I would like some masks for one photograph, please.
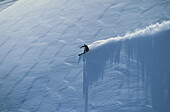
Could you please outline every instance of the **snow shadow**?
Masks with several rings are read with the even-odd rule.
[[[126,52],[129,56],[129,58],[132,58],[137,60],[137,61],[141,66],[141,68],[136,68],[142,70],[142,72],[144,83],[146,86],[144,87],[149,87],[150,85],[150,89],[149,91],[151,92],[152,106],[153,112],[170,112],[170,106],[169,108],[170,102],[170,30],[166,30],[153,34],[154,35],[142,36],[138,37],[140,38],[135,38],[124,41]]]
[[[104,73],[106,64],[107,62],[111,62],[115,64],[119,64],[119,58],[121,47],[122,42],[120,40],[119,42],[111,43],[107,43],[107,45],[105,45],[92,49],[87,53],[83,55],[82,54],[83,64],[83,94],[85,101],[85,112],[87,112],[88,106],[88,91],[89,87],[91,87],[94,82],[101,78],[103,78]]]
[[[100,40],[95,42],[88,46],[90,47],[90,51],[87,53],[81,56],[84,65],[83,66],[83,93],[85,101],[85,112],[87,112],[88,108],[88,91],[92,84],[101,78],[103,78],[104,73],[106,65],[109,62],[113,63],[113,65],[119,64],[120,58],[120,53],[122,49],[128,56],[128,60],[131,60],[131,59],[136,60],[138,64],[137,64],[136,68],[137,70],[141,70],[141,72],[138,72],[138,75],[142,76],[144,84],[146,88],[151,95],[151,100],[153,112],[169,112],[170,110],[170,80],[170,54],[169,50],[170,46],[170,21],[168,21],[160,24],[158,23],[155,24],[145,28],[146,29],[139,30],[133,33],[126,34],[125,36],[121,37],[110,38],[105,40]],[[127,60],[128,64],[130,64],[129,61],[128,62]]]

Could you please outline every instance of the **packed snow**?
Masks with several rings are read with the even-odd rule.
[[[0,0],[0,11],[4,10],[5,9],[11,5],[15,3],[15,1],[18,1],[16,0]]]
[[[170,21],[164,21],[164,22],[160,24],[158,23],[149,26],[144,29],[138,29],[134,32],[132,33],[128,33],[125,35],[121,37],[122,36],[116,37],[114,37],[103,40],[100,40],[96,41],[89,45],[90,49],[93,49],[99,46],[101,47],[102,45],[106,45],[108,42],[109,44],[116,41],[120,41],[128,39],[130,39],[134,38],[148,35],[152,35],[158,32],[164,31],[170,29]]]
[[[170,21],[167,21],[160,24],[158,23],[145,28],[146,29],[138,30],[133,33],[129,33],[122,37],[108,38],[110,39],[96,41],[89,45],[91,47],[91,51],[90,51],[84,55],[83,56],[84,67],[83,76],[84,85],[83,86],[84,96],[86,100],[86,107],[87,109],[88,93],[88,89],[94,82],[103,77],[106,66],[109,61],[110,64],[110,62],[119,67],[119,63],[122,59],[120,57],[122,52],[129,56],[126,57],[126,64],[129,66],[134,65],[130,62],[136,60],[137,74],[141,76],[142,78],[143,86],[147,85],[145,89],[150,89],[151,87],[152,100],[155,100],[152,105],[155,107],[158,112],[163,110],[165,111],[169,111],[169,105],[168,107],[169,102],[168,97],[169,91],[169,85],[170,85],[168,81],[170,78],[168,75],[170,67],[170,53],[168,52],[170,47],[169,43],[170,41],[169,37],[170,33]],[[158,92],[156,92],[160,90],[159,89],[163,91]],[[130,76],[131,74],[128,73]],[[163,79],[160,81],[158,80]],[[152,77],[152,79],[149,78]]]
[[[0,16],[0,112],[114,112],[170,112],[170,54],[169,50],[170,46],[170,0],[149,0],[94,0],[18,0],[12,5],[8,5],[0,4]],[[90,49],[87,53],[79,57],[78,54],[84,50],[80,49],[82,44],[87,44]],[[0,3],[8,2],[5,0]]]

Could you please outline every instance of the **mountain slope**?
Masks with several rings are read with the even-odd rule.
[[[170,65],[170,60],[169,47],[170,38],[169,40],[170,30],[170,21],[159,24],[155,24],[145,28],[146,29],[138,30],[133,33],[129,33],[122,37],[115,37],[104,40],[99,40],[93,43],[89,46],[91,50],[87,53],[82,56],[84,64],[83,79],[83,86],[84,96],[86,100],[86,106],[87,108],[88,94],[88,88],[99,79],[104,77],[105,72],[105,68],[114,69],[114,72],[110,75],[116,74],[121,75],[123,71],[121,69],[123,63],[125,67],[126,65],[127,71],[123,74],[130,75],[134,75],[133,80],[136,76],[137,83],[136,81],[132,82],[127,82],[133,85],[134,90],[131,91],[136,92],[141,92],[139,98],[144,99],[141,102],[140,99],[135,99],[136,102],[140,102],[142,106],[146,106],[150,105],[154,109],[151,111],[156,111],[160,112],[162,111],[166,112],[170,111],[168,106],[170,101],[169,98],[170,88],[169,90],[170,85],[168,80],[170,79],[169,75]],[[108,63],[112,63],[110,67],[112,68],[108,67]],[[129,86],[125,88],[132,90]],[[118,99],[122,98],[117,94]],[[132,110],[135,111],[145,111],[143,110]],[[105,74],[109,74],[107,70]],[[128,81],[126,78],[124,81]],[[125,100],[130,99],[123,98]],[[126,91],[125,93],[130,93]]]
[[[4,10],[5,9],[15,3],[15,1],[18,1],[16,0],[0,0],[0,11]]]
[[[170,3],[169,0],[159,1],[153,1],[113,0],[96,0],[87,1],[81,0],[56,0],[18,0],[15,4],[0,12],[0,94],[0,111],[5,112],[59,112],[80,112],[84,111],[97,112],[102,112],[115,111],[120,112],[124,111],[133,112],[147,112],[168,110],[166,107],[155,108],[156,103],[152,105],[152,96],[151,91],[145,88],[142,82],[142,75],[138,75],[140,67],[136,67],[136,65],[143,66],[138,63],[145,59],[140,58],[139,62],[134,59],[130,59],[132,65],[128,66],[127,58],[129,60],[127,53],[132,53],[121,47],[119,43],[117,44],[116,57],[114,61],[120,65],[114,65],[111,63],[107,63],[107,68],[102,68],[106,66],[101,64],[100,73],[99,78],[91,77],[90,80],[94,81],[91,90],[89,92],[87,87],[85,92],[82,88],[88,85],[83,80],[83,73],[86,69],[83,61],[79,61],[78,52],[83,52],[78,48],[85,43],[90,44],[98,40],[105,39],[119,35],[125,35],[126,32],[132,32],[137,29],[141,29],[157,22],[161,22],[170,18],[169,7]],[[83,91],[86,101],[86,105],[84,108]],[[136,52],[134,49],[134,55],[140,56],[140,52]],[[170,94],[165,91],[165,99]],[[134,38],[132,45],[136,46]],[[136,47],[129,47],[129,50]],[[157,48],[159,48],[159,44],[156,44]],[[103,75],[103,80],[96,80],[102,78]],[[145,45],[149,46],[150,42]],[[98,51],[94,51],[95,55]],[[101,60],[93,60],[99,62]],[[102,64],[106,64],[104,60]],[[124,44],[129,46],[131,44]],[[91,70],[92,68],[87,68]]]

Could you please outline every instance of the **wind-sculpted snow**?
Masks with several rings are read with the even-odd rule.
[[[15,3],[17,0],[0,0],[0,11],[1,11]]]
[[[157,23],[149,26],[144,29],[141,29],[137,30],[133,33],[128,33],[124,36],[121,37],[121,36],[109,38],[110,39],[96,41],[89,45],[90,49],[95,49],[97,47],[101,47],[102,45],[109,44],[112,42],[125,40],[126,39],[137,38],[135,37],[146,36],[151,35],[156,33],[159,32],[170,29],[170,21],[165,21],[161,23]]]
[[[125,41],[125,47],[127,47],[126,52],[129,56],[129,58],[132,58],[138,61],[139,65],[141,65],[141,72],[145,86],[151,88],[147,88],[150,92],[152,100],[153,111],[156,112],[169,112],[170,110],[169,106],[170,104],[170,81],[169,83],[170,77],[170,54],[169,50],[170,46],[170,29],[168,29],[163,31],[155,33],[156,34],[145,36],[140,38],[136,38],[129,40]]]
[[[120,52],[124,52],[127,54],[128,58],[126,59],[130,66],[131,61],[129,60],[135,60],[137,61],[137,65],[138,75],[142,74],[143,83],[144,81],[145,86],[149,88],[151,92],[153,111],[154,112],[169,112],[170,110],[168,106],[169,104],[170,106],[170,82],[169,84],[170,76],[170,54],[169,50],[170,46],[170,36],[169,38],[170,32],[170,21],[166,21],[162,23],[161,24],[157,23],[146,28],[141,30],[137,30],[136,32],[132,33],[127,33],[125,36],[121,37],[110,38],[105,40],[101,40],[94,42],[90,45],[89,44],[90,50],[90,51],[84,55],[82,56],[84,64],[83,67],[83,88],[86,106],[86,111],[88,107],[88,88],[95,82],[101,78],[103,78],[104,72],[108,62],[113,63],[113,66],[119,64],[120,58]]]
[[[142,29],[149,25],[168,20],[170,20],[170,5],[169,0],[96,0],[18,0],[10,3],[7,1],[15,1],[17,0],[1,0],[0,6],[5,6],[0,13],[0,111],[5,112],[84,112],[84,105],[83,94],[86,102],[85,111],[92,112],[152,112],[153,104],[157,107],[158,103],[152,103],[151,100],[158,101],[157,99],[161,97],[151,97],[151,89],[144,89],[143,82],[149,88],[151,84],[148,72],[152,71],[151,66],[147,65],[151,61],[145,61],[152,55],[141,55],[146,53],[140,47],[146,44],[149,53],[151,46],[159,46],[154,40],[156,33],[150,33],[154,30],[158,29],[158,33],[167,30],[169,22],[165,22],[143,30],[139,30],[134,33],[125,34],[128,32],[132,32],[137,29]],[[83,61],[77,64],[78,58],[78,51],[83,52],[79,47],[84,44],[89,45],[90,51],[81,57]],[[166,89],[163,95],[165,100],[169,93]],[[145,37],[152,38],[151,40],[144,39]],[[93,87],[90,92],[87,89],[91,87]],[[110,37],[117,37],[105,40]],[[97,42],[95,40],[104,40]],[[148,44],[143,42],[147,40]],[[6,7],[13,3],[10,7]],[[166,67],[162,65],[160,68]],[[133,43],[138,41],[138,44]],[[163,86],[158,87],[163,89]],[[3,4],[8,2],[10,4]],[[95,43],[89,44],[95,41]],[[102,78],[104,80],[98,80]]]
[[[106,63],[108,60],[113,61],[117,64],[119,63],[119,58],[121,46],[121,42],[119,41],[120,42],[116,42],[113,44],[109,44],[105,46],[103,46],[97,49],[89,51],[89,52],[83,55],[82,56],[84,62],[83,67],[83,90],[85,101],[85,109],[87,109],[88,105],[88,90],[89,86],[91,86],[93,82],[94,82],[103,77],[104,72],[106,64]],[[110,50],[108,49],[113,48]]]

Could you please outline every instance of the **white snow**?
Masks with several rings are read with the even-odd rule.
[[[170,76],[170,54],[169,50],[170,46],[170,41],[169,37],[170,33],[170,0],[149,0],[151,1],[143,0],[88,0],[19,0],[12,5],[8,7],[0,3],[0,6],[5,7],[0,13],[0,111],[5,112],[88,112],[169,112],[170,98]],[[77,54],[84,51],[78,48],[85,43],[90,46],[90,51],[79,58]]]
[[[0,0],[0,11],[4,10],[5,9],[15,3],[15,1],[18,1],[16,0]]]
[[[130,39],[143,36],[152,35],[158,32],[159,32],[170,29],[170,21],[164,21],[164,22],[160,24],[158,23],[149,26],[144,29],[137,29],[135,32],[131,33],[127,33],[123,36],[121,38],[121,36],[109,38],[104,40],[100,40],[96,41],[89,45],[88,45],[90,49],[95,49],[97,47],[104,45],[108,43],[109,44],[116,41],[120,41],[128,39]]]
[[[121,37],[110,38],[105,40],[101,40],[94,42],[90,45],[91,51],[83,55],[84,69],[83,75],[84,83],[83,87],[84,91],[84,96],[87,101],[88,95],[88,88],[95,82],[104,76],[107,63],[113,63],[111,68],[115,68],[114,69],[123,67],[125,69],[129,69],[133,65],[133,70],[128,70],[126,74],[130,75],[134,73],[138,75],[138,78],[141,77],[142,86],[151,86],[145,88],[148,89],[151,87],[151,94],[152,100],[156,100],[153,102],[153,106],[156,111],[162,111],[162,109],[168,112],[169,110],[167,105],[169,92],[164,92],[169,90],[169,82],[168,84],[169,75],[168,77],[169,71],[170,60],[169,62],[170,55],[169,50],[169,46],[170,38],[169,40],[170,30],[170,26],[169,21],[161,23],[149,26],[142,30],[139,30],[135,32],[130,34],[126,34],[125,36]],[[126,55],[125,62],[121,62],[123,61],[122,56]],[[122,63],[124,63],[128,66],[122,66]],[[129,93],[126,89],[123,93]],[[164,90],[166,91],[159,91],[159,89]],[[141,91],[138,88],[137,91]],[[152,107],[151,105],[146,107]],[[121,103],[118,101],[119,104],[123,104]],[[134,70],[137,69],[137,72]],[[124,70],[120,70],[121,72]],[[137,79],[138,81],[141,79]],[[124,95],[120,97],[124,97]],[[117,73],[120,74],[122,73]]]

